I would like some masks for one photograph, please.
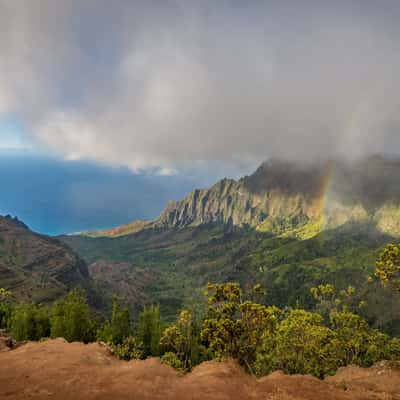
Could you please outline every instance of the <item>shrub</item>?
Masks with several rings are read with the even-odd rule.
[[[162,362],[163,362],[169,365],[175,369],[179,370],[183,370],[185,369],[181,359],[180,359],[176,353],[172,352],[166,352],[161,358]]]
[[[169,364],[173,366],[176,365],[178,369],[190,370],[192,366],[200,360],[200,355],[199,338],[193,319],[191,312],[187,310],[182,310],[175,324],[165,329],[161,338],[160,343],[167,350],[166,359],[170,360]],[[174,354],[174,358],[172,360],[172,354]]]
[[[0,329],[5,329],[10,328],[12,315],[11,293],[3,288],[0,288]]]
[[[289,312],[286,318],[277,326],[276,330],[265,333],[260,351],[257,354],[255,364],[255,370],[258,375],[264,375],[278,369],[290,374],[296,373],[307,374],[312,374],[319,377],[336,370],[335,359],[332,357],[330,345],[333,338],[334,334],[330,329],[323,325],[323,319],[321,315],[303,310],[296,309]]]
[[[86,343],[94,340],[95,336],[95,326],[90,317],[89,307],[87,303],[86,298],[83,292],[75,290],[72,290],[66,298],[55,302],[51,310],[51,316],[50,320],[51,324],[51,338],[62,337],[70,342],[77,341],[81,341]]]
[[[114,297],[113,302],[112,314],[111,325],[111,332],[112,342],[115,344],[121,344],[124,340],[124,339],[130,335],[130,316],[129,311],[126,307],[122,309],[116,297]],[[110,328],[106,325],[106,329]]]
[[[161,328],[160,313],[159,306],[151,306],[149,307],[145,307],[143,311],[139,316],[138,336],[143,344],[144,348],[144,353],[146,357],[151,356],[160,356],[160,344]]]
[[[236,283],[228,283],[224,284],[208,284],[206,295],[208,298],[208,313],[201,330],[201,338],[209,348],[216,359],[222,359],[228,357],[237,358],[241,364],[246,366],[248,370],[252,371],[258,348],[261,344],[263,336],[268,332],[275,329],[276,324],[281,313],[281,310],[274,306],[270,307],[248,301],[243,301],[243,294],[240,286]],[[260,288],[258,284],[254,289],[257,295],[261,292]]]
[[[143,359],[144,357],[143,344],[139,341],[133,336],[129,336],[124,338],[122,343],[113,346],[113,350],[116,356],[121,359],[124,360],[139,359]]]
[[[40,305],[26,304],[20,304],[13,309],[10,326],[12,336],[17,340],[38,340],[43,337],[48,337],[50,333],[50,324],[48,308]]]

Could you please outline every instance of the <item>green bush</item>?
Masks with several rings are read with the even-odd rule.
[[[266,333],[275,328],[278,319],[282,312],[276,306],[269,307],[249,301],[244,301],[242,291],[240,287],[237,283],[228,283],[224,284],[208,284],[206,295],[208,299],[208,312],[203,324],[201,332],[201,338],[213,355],[213,357],[220,360],[229,357],[238,359],[241,364],[246,366],[251,372],[253,369],[253,364],[256,358],[257,351]],[[258,295],[260,291],[260,287],[256,284],[255,291]]]
[[[168,360],[170,360],[169,364],[173,366],[175,365],[179,365],[179,369],[189,370],[201,360],[202,360],[202,346],[199,345],[199,333],[190,311],[186,310],[182,310],[175,324],[165,329],[161,338],[160,343],[167,352],[165,353]],[[171,354],[175,354],[173,359]]]
[[[111,331],[112,343],[117,344],[121,344],[124,340],[124,339],[130,335],[130,316],[129,311],[126,307],[122,309],[117,299],[118,298],[114,297],[113,302],[112,314],[111,323]],[[107,325],[105,328],[108,329]]]
[[[334,312],[330,313],[331,327],[335,333],[335,337],[331,345],[339,366],[343,366],[351,364],[356,364],[366,368],[375,362],[389,357],[390,349],[390,340],[389,336],[369,327],[367,322],[359,316],[345,310],[340,312]]]
[[[144,358],[143,344],[133,336],[129,336],[124,338],[122,343],[113,346],[113,350],[115,355],[119,358],[123,360],[140,359]]]
[[[334,360],[331,353],[331,344],[334,334],[330,329],[323,325],[323,319],[321,315],[303,310],[296,309],[289,312],[285,319],[277,326],[275,330],[269,332],[264,335],[262,344],[257,354],[255,364],[255,370],[258,375],[264,375],[278,369],[290,374],[296,373],[305,374],[310,374],[321,377],[328,373],[333,372],[336,368]]]
[[[162,362],[169,365],[175,369],[179,370],[183,370],[185,369],[182,361],[176,353],[172,352],[166,352],[161,358]]]
[[[11,302],[11,292],[7,291],[3,288],[0,288],[0,329],[6,329],[10,328],[12,315],[12,310],[13,308]]]
[[[89,307],[87,303],[86,298],[83,292],[75,290],[72,290],[66,298],[55,302],[51,310],[51,316],[50,320],[51,324],[51,337],[53,338],[62,337],[70,342],[77,341],[85,342],[85,343],[93,341],[95,338],[95,324],[90,317]]]
[[[11,319],[10,327],[12,336],[17,340],[38,340],[43,337],[48,337],[50,334],[50,321],[48,308],[43,306],[31,304],[20,304],[13,309]]]

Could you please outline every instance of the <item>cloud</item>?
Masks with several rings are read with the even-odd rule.
[[[27,128],[35,143],[67,159],[88,159],[136,170],[146,169],[167,175],[190,163],[229,163],[254,164],[268,157],[314,158],[341,155],[352,157],[371,152],[399,153],[400,149],[400,82],[397,77],[400,66],[400,31],[397,23],[400,13],[398,2],[392,1],[369,1],[337,1],[335,5],[317,1],[252,2],[228,1],[215,2],[167,1],[114,1],[112,9],[106,0],[68,1],[0,0],[0,23],[4,33],[0,37],[0,113],[17,115]]]

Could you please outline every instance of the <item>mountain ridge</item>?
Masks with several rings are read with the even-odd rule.
[[[354,161],[333,160],[310,162],[285,161],[273,159],[263,162],[254,173],[236,180],[224,178],[207,189],[196,189],[180,200],[169,202],[158,218],[153,221],[135,221],[127,225],[106,230],[85,233],[89,236],[120,236],[151,228],[170,228],[191,227],[207,224],[220,224],[230,226],[248,227],[265,232],[302,238],[309,238],[327,229],[335,228],[351,221],[369,221],[376,224],[379,230],[394,236],[400,236],[400,189],[396,187],[396,180],[400,175],[400,161],[375,155]]]

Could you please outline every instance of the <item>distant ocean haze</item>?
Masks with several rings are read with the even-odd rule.
[[[2,188],[0,196],[0,215],[10,214],[21,219],[33,230],[48,234],[58,234],[113,227],[138,219],[151,219],[157,217],[169,200],[182,198],[187,192],[197,187],[205,187],[220,177],[208,172],[204,174],[163,176],[145,173],[135,174],[126,169],[111,168],[84,161],[64,161],[27,153],[0,153],[0,184]]]

